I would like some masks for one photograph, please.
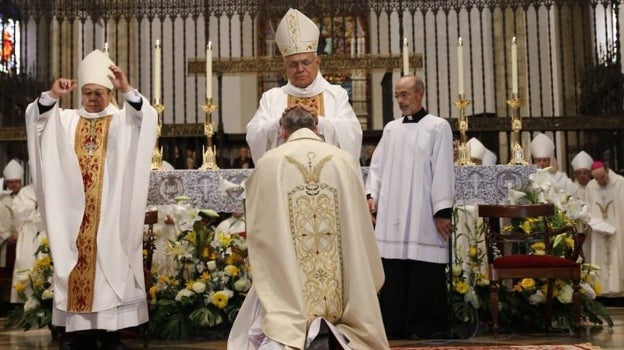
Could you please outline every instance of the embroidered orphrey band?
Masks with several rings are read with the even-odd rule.
[[[308,164],[303,164],[295,159],[287,156],[286,160],[295,166],[301,174],[305,183],[289,191],[288,198],[291,234],[298,263],[303,289],[304,301],[308,322],[322,316],[332,323],[342,318],[343,306],[343,291],[341,235],[339,216],[339,200],[337,190],[329,185],[320,181],[320,176],[323,168],[330,159],[330,155],[313,164],[315,154],[311,151],[308,155]]]
[[[75,135],[75,149],[82,175],[85,194],[85,209],[76,243],[78,252],[78,259],[69,276],[68,287],[68,303],[67,307],[69,312],[90,312],[93,304],[96,263],[98,226],[100,219],[100,214],[108,131],[113,116],[107,116],[102,118],[88,119],[80,116]]]
[[[323,93],[310,97],[296,97],[288,94],[287,108],[295,105],[303,105],[314,108],[317,112],[318,115],[325,116],[324,107],[324,102]]]

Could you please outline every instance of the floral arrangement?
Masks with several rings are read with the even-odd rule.
[[[222,232],[214,232],[214,225],[220,216],[212,210],[198,210],[188,197],[179,197],[173,215],[178,234],[177,239],[168,241],[168,256],[175,260],[177,268],[177,275],[160,275],[152,270],[152,285],[149,290],[150,300],[150,330],[156,335],[164,339],[180,339],[198,331],[213,329],[218,326],[223,326],[226,330],[234,320],[251,285],[247,255],[247,248],[244,234],[229,234]]]
[[[482,221],[476,219],[471,207],[456,206],[454,210],[454,246],[455,256],[452,270],[451,303],[454,317],[460,321],[471,324],[478,324],[478,320],[490,320],[489,302],[489,284],[485,246],[485,227]],[[578,232],[585,232],[589,218],[588,212],[584,203],[564,192],[556,190],[551,184],[547,172],[549,168],[544,168],[531,175],[529,186],[520,190],[509,189],[509,201],[512,205],[518,202],[537,203],[554,203],[556,213],[549,219],[554,229],[560,228],[566,225],[576,225]],[[525,278],[512,285],[503,284],[499,290],[499,321],[502,325],[523,326],[537,325],[534,321],[544,319],[541,304],[546,303],[547,279],[539,279]],[[581,318],[596,325],[608,324],[612,328],[613,322],[607,309],[595,299],[602,292],[597,277],[601,267],[583,262],[581,269],[581,283],[582,301]],[[570,330],[573,326],[572,293],[573,289],[571,280],[558,279],[554,282],[553,299],[554,297],[551,325],[554,329]],[[553,237],[551,254],[568,257],[574,249],[575,241],[568,231]],[[504,227],[503,231],[523,232],[527,234],[543,229],[541,220],[527,219],[520,221],[512,221],[512,225]],[[546,254],[544,242],[536,242],[529,247],[529,254]],[[457,225],[458,221],[464,225]]]
[[[8,313],[7,322],[4,328],[15,327],[19,327],[28,330],[32,328],[42,328],[50,325],[52,313],[52,304],[54,293],[52,282],[54,269],[50,253],[49,243],[47,238],[42,238],[39,246],[35,253],[36,257],[33,268],[29,271],[26,279],[20,280],[13,286],[17,292],[20,302],[23,306],[12,310]]]

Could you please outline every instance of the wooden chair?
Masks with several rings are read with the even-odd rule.
[[[490,286],[490,305],[492,321],[492,328],[495,338],[498,338],[498,317],[499,297],[498,292],[500,281],[504,279],[516,279],[525,278],[548,279],[545,325],[550,328],[552,311],[553,281],[557,278],[571,279],[573,283],[573,293],[574,331],[576,336],[580,336],[580,321],[581,293],[579,287],[581,272],[577,259],[581,252],[581,243],[574,227],[569,226],[556,230],[552,229],[549,219],[555,212],[553,204],[531,204],[527,205],[478,205],[479,216],[484,218],[486,229],[486,245],[489,268]],[[520,232],[502,233],[495,229],[502,218],[541,218],[545,228],[544,232],[536,232],[530,233]],[[552,249],[553,237],[564,232],[573,232],[575,243],[575,249],[566,251],[565,257],[552,255]],[[545,255],[532,255],[522,250],[539,241],[543,242],[545,246]]]
[[[158,211],[155,210],[151,211],[146,211],[144,224],[148,226],[147,231],[148,235],[144,243],[144,249],[146,250],[147,254],[144,260],[144,277],[145,285],[148,301],[150,300],[149,291],[151,287],[151,272],[153,255],[155,248],[155,243],[154,226],[158,221]],[[143,347],[148,349],[149,335],[150,337],[149,323],[143,326]]]

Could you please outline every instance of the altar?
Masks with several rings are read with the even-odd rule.
[[[148,207],[175,203],[175,197],[186,196],[192,198],[198,207],[206,209],[212,209],[219,212],[242,212],[244,207],[244,182],[253,170],[249,169],[225,169],[221,170],[186,170],[152,171],[150,177],[150,183],[148,195]],[[464,205],[475,204],[506,204],[508,188],[522,188],[528,181],[529,175],[537,170],[537,166],[531,165],[522,166],[516,165],[496,165],[492,166],[461,166],[455,167],[455,193],[456,203]],[[368,167],[362,167],[362,174],[365,181],[368,172]]]

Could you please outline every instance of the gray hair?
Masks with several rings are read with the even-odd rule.
[[[314,130],[316,123],[316,119],[311,113],[304,109],[300,107],[296,107],[284,113],[280,120],[280,125],[284,126],[288,134],[291,134],[297,130],[302,128],[306,128]]]

